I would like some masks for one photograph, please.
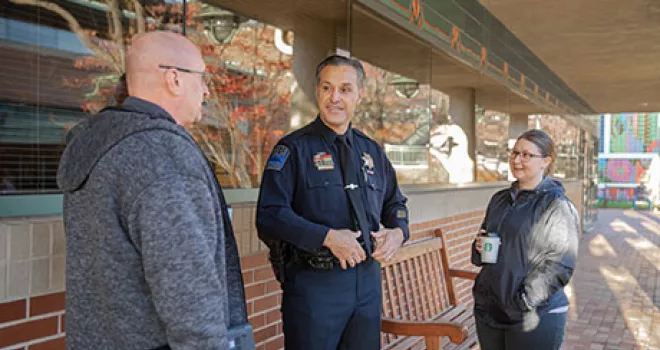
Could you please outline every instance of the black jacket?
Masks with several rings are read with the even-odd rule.
[[[539,317],[555,308],[568,305],[568,300],[562,288],[568,283],[574,270],[578,246],[578,217],[575,207],[566,196],[563,187],[559,181],[546,177],[534,190],[518,190],[518,182],[514,183],[510,188],[498,192],[491,198],[482,227],[487,231],[499,233],[501,240],[497,264],[481,264],[481,258],[473,243],[472,252],[472,264],[482,267],[473,288],[476,318],[492,327],[506,329],[530,330],[536,327]]]
[[[302,250],[314,252],[320,249],[329,229],[353,228],[353,222],[338,160],[339,151],[335,141],[337,134],[328,127],[318,117],[315,121],[281,139],[271,155],[264,171],[257,207],[257,228],[260,238],[283,240]],[[405,237],[409,237],[407,200],[400,192],[394,170],[381,147],[357,129],[350,128],[347,134],[349,143],[354,150],[353,161],[356,169],[360,169],[358,183],[372,231],[378,231],[380,224],[388,228],[401,228]]]

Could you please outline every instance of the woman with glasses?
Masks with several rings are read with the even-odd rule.
[[[542,130],[529,130],[519,136],[510,154],[509,163],[511,173],[517,180],[510,187],[497,193],[491,198],[481,230],[473,244],[471,260],[473,264],[482,268],[473,287],[474,307],[478,336],[482,350],[559,349],[564,337],[564,330],[569,302],[563,290],[573,274],[578,246],[578,217],[574,206],[567,197],[561,183],[549,176],[556,157],[554,141]],[[499,251],[492,240],[485,237],[499,237]],[[495,256],[495,260],[482,259],[482,255]]]

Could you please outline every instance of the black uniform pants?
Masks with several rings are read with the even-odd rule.
[[[563,342],[564,336],[564,330],[566,322],[566,313],[549,313],[540,317],[539,324],[535,329],[527,332],[493,328],[481,322],[477,318],[476,325],[481,350],[558,350]]]
[[[344,271],[339,267],[325,271],[297,265],[288,268],[284,285],[282,309],[285,340],[285,350],[380,350],[380,325],[382,302],[380,264],[372,259],[368,260]]]

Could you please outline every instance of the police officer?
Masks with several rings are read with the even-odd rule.
[[[330,56],[320,63],[316,70],[316,96],[320,114],[314,122],[283,138],[273,150],[264,172],[257,209],[257,227],[259,236],[271,249],[270,258],[283,290],[282,313],[286,348],[290,350],[337,349],[375,350],[380,348],[381,282],[380,262],[389,260],[409,237],[408,214],[404,198],[398,187],[395,172],[380,146],[360,131],[351,127],[351,120],[362,95],[363,67],[359,61],[341,56]]]

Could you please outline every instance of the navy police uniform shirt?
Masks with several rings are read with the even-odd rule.
[[[257,228],[261,237],[286,241],[303,250],[312,252],[321,248],[329,229],[345,229],[358,230],[352,219],[350,203],[345,192],[339,160],[339,147],[336,141],[337,134],[317,117],[315,121],[283,138],[275,147],[267,162],[262,181],[257,208]],[[356,169],[360,169],[358,180],[370,227],[373,232],[379,231],[380,223],[386,228],[402,228],[405,240],[409,239],[408,216],[405,198],[399,190],[394,169],[380,146],[357,129],[348,128],[347,136]]]

